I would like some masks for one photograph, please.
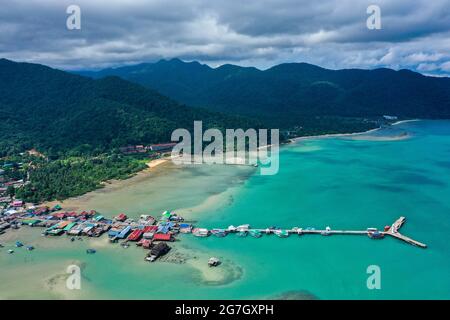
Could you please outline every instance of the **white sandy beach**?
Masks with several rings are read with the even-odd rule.
[[[371,137],[365,136],[378,131],[384,128],[381,127],[379,127],[362,132],[346,133],[329,134],[319,135],[314,135],[298,137],[290,139],[290,141],[295,142],[303,140],[318,139],[333,138],[350,137],[355,140],[358,140],[353,137],[362,136],[367,138],[360,140],[373,140],[373,141],[385,139],[386,141],[401,140],[409,138],[409,136],[405,137],[401,137],[397,136],[393,137],[381,137],[379,138],[375,137]],[[409,122],[421,121],[419,119],[411,119],[407,120],[403,120],[392,123],[391,126],[394,126]]]

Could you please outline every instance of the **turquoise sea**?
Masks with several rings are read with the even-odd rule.
[[[404,123],[366,135],[302,140],[281,148],[279,174],[272,176],[260,176],[254,168],[208,165],[185,168],[164,167],[149,178],[117,191],[98,193],[86,198],[84,205],[111,216],[123,211],[134,217],[142,213],[158,213],[165,209],[174,209],[205,227],[223,227],[248,223],[261,229],[269,226],[349,229],[382,228],[402,216],[407,217],[402,233],[428,245],[427,249],[418,248],[392,238],[372,240],[365,236],[292,236],[285,238],[270,236],[241,238],[236,236],[200,238],[181,234],[173,252],[189,260],[183,264],[164,262],[150,264],[143,261],[144,252],[137,248],[124,249],[107,243],[101,239],[70,243],[67,238],[42,238],[37,230],[23,228],[7,238],[0,236],[0,240],[5,246],[0,253],[0,298],[86,298],[177,299],[250,299],[256,298],[337,299],[450,299],[450,121],[419,121]],[[82,270],[82,289],[72,293],[64,287],[66,266],[73,263],[80,265]],[[368,290],[366,268],[375,264],[381,269],[381,290]],[[34,252],[18,251],[13,255],[7,255],[6,250],[17,238],[36,245]],[[210,256],[219,256],[224,263],[214,270],[204,266]],[[94,255],[85,255],[86,247],[94,247],[99,251]]]

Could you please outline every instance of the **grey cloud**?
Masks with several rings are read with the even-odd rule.
[[[281,62],[304,61],[331,68],[377,67],[408,68],[430,74],[450,75],[450,0],[388,0],[377,1],[382,13],[382,30],[367,30],[366,25],[366,7],[374,2],[370,0],[325,0],[317,1],[295,0],[268,0],[248,1],[226,0],[133,0],[13,0],[0,7],[0,56],[12,59],[42,63],[66,69],[98,68],[156,60],[162,58],[178,57],[189,60],[196,60],[213,65],[224,63],[234,63],[265,68]],[[65,28],[66,9],[69,4],[78,4],[82,11],[82,30],[70,31]]]

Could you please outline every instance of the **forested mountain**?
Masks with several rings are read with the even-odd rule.
[[[42,65],[16,62],[0,59],[0,156],[3,164],[13,163],[18,165],[3,172],[3,178],[28,180],[23,187],[11,190],[17,197],[34,202],[76,196],[99,187],[104,180],[125,178],[145,167],[145,158],[121,155],[115,148],[130,144],[148,144],[169,141],[172,131],[177,128],[191,129],[195,120],[203,120],[205,128],[214,127],[221,129],[259,127],[289,129],[289,134],[299,135],[362,131],[378,125],[377,118],[386,114],[402,117],[439,118],[450,118],[450,79],[427,77],[407,70],[395,71],[387,69],[368,70],[329,70],[306,64],[283,64],[264,71],[257,69],[226,65],[214,69],[196,62],[186,63],[176,59],[86,74],[95,79],[50,68]],[[45,157],[29,155],[22,152],[35,148]],[[187,106],[170,98],[205,109]]]
[[[260,117],[274,125],[282,127],[297,126],[317,116],[348,117],[375,117],[388,114],[406,118],[450,118],[450,78],[429,77],[407,70],[396,71],[389,69],[362,70],[358,69],[330,70],[304,63],[291,63],[281,64],[264,71],[253,68],[225,65],[214,68],[194,62],[187,63],[177,59],[173,59],[113,69],[107,69],[97,72],[84,72],[83,74],[96,78],[100,78],[109,75],[115,75],[154,89],[183,103],[205,107],[212,110],[230,112]]]
[[[23,186],[16,188],[9,186],[6,193],[29,202],[38,203],[45,200],[62,199],[82,194],[100,187],[105,180],[126,178],[147,167],[148,155],[123,155],[115,148],[130,144],[148,144],[170,141],[172,130],[179,128],[191,129],[195,120],[202,120],[205,128],[212,127],[220,129],[258,127],[259,123],[244,117],[229,115],[182,105],[152,90],[116,77],[108,77],[96,80],[53,69],[42,65],[14,62],[0,58],[0,167],[2,171],[0,186],[4,187],[3,182],[24,180]],[[37,149],[38,155],[25,153],[31,149]]]
[[[116,77],[108,77],[98,80],[94,80],[37,64],[19,63],[0,59],[0,114],[2,121],[0,128],[0,149],[1,153],[19,151],[35,148],[48,154],[79,151],[81,153],[103,152],[122,145],[154,143],[170,141],[171,132],[177,128],[192,128],[194,120],[203,120],[205,126],[222,128],[255,127],[256,123],[242,117],[226,115],[197,108],[186,107],[152,90]]]

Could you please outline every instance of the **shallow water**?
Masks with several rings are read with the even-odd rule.
[[[134,217],[142,213],[156,214],[166,209],[173,209],[206,227],[224,227],[248,223],[255,227],[279,226],[289,228],[296,226],[305,227],[348,229],[382,228],[402,215],[408,219],[401,232],[428,245],[427,249],[420,249],[394,239],[372,240],[364,236],[294,236],[284,239],[271,236],[241,238],[231,235],[225,238],[198,239],[188,235],[180,235],[174,249],[190,258],[186,264],[162,263],[146,264],[143,250],[136,248],[123,249],[99,239],[72,243],[66,238],[41,238],[38,230],[23,229],[12,234],[0,236],[0,242],[8,245],[0,251],[0,297],[109,298],[175,299],[180,298],[249,298],[390,299],[450,299],[450,185],[450,121],[422,121],[399,124],[393,132],[407,132],[409,139],[394,141],[357,140],[334,138],[307,140],[281,149],[279,174],[272,176],[260,176],[251,168],[232,166],[199,166],[183,169],[169,166],[133,186],[110,192],[98,192],[83,203],[87,209],[95,209],[107,215],[113,215],[123,211]],[[82,265],[82,290],[65,289],[65,270],[70,263]],[[381,290],[369,290],[366,285],[368,265],[378,265],[381,270]],[[6,251],[17,238],[37,246],[34,252],[17,249],[15,254],[9,256]],[[205,263],[210,256],[219,256],[225,262],[218,269],[208,270]],[[86,255],[85,250],[90,246],[99,250],[95,255]]]

